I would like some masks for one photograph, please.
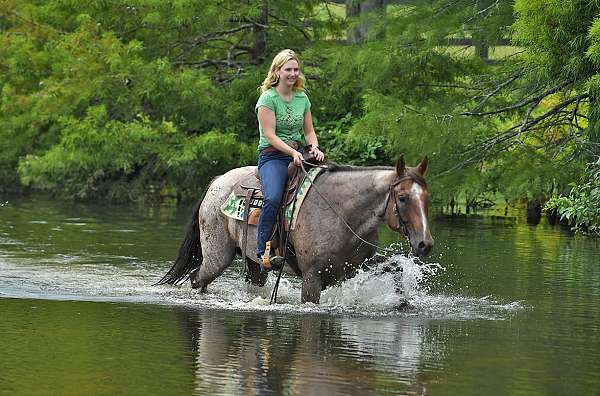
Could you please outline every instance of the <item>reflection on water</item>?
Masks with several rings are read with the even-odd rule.
[[[422,333],[414,323],[392,322],[381,319],[328,317],[323,315],[291,315],[285,317],[252,313],[238,314],[226,317],[219,312],[182,311],[178,312],[178,321],[195,352],[196,391],[202,394],[238,394],[244,390],[252,394],[376,394],[381,381],[387,381],[390,392],[412,392],[424,386],[418,379],[418,366],[421,359]],[[385,367],[393,368],[392,372],[386,372]]]
[[[0,394],[327,394],[592,394],[600,385],[600,311],[596,308],[600,293],[600,266],[597,258],[598,240],[576,237],[543,223],[534,228],[517,219],[475,218],[432,222],[437,250],[424,263],[398,254],[384,264],[401,268],[401,274],[381,271],[360,272],[356,278],[324,292],[321,306],[299,304],[300,281],[284,277],[276,306],[266,305],[274,282],[271,278],[264,289],[247,286],[242,280],[239,265],[234,265],[202,295],[186,286],[150,287],[170,265],[190,211],[170,208],[139,208],[68,205],[31,198],[1,198],[0,228]],[[398,305],[405,298],[412,304],[408,309]],[[397,241],[397,235],[385,234],[387,242]]]
[[[315,314],[279,315],[270,313],[233,311],[224,316],[222,311],[193,309],[189,307],[164,307],[143,304],[14,299],[0,300],[3,313],[8,314],[11,320],[0,324],[3,336],[0,381],[3,391],[12,394],[49,394],[59,389],[65,394],[91,393],[152,394],[379,394],[382,389],[393,394],[402,393],[420,394],[429,386],[420,373],[420,366],[426,359],[443,360],[445,347],[427,335],[428,322],[419,320],[397,321],[362,317],[354,318]]]

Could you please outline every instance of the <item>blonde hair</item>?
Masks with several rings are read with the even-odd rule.
[[[283,66],[286,63],[291,60],[295,60],[300,66],[300,62],[298,57],[294,51],[290,49],[284,49],[275,56],[266,77],[259,88],[261,93],[263,93],[279,83],[279,79],[277,73]],[[300,71],[298,77],[294,85],[293,89],[303,91],[304,89],[305,79],[303,74]]]

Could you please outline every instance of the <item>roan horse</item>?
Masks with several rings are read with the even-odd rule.
[[[424,176],[427,166],[426,156],[416,167],[406,167],[402,154],[394,167],[361,167],[330,165],[316,180],[306,196],[298,214],[295,228],[290,231],[289,238],[296,254],[292,265],[286,265],[286,271],[303,277],[301,301],[319,303],[321,291],[330,285],[353,276],[362,263],[376,253],[375,245],[378,239],[378,226],[385,221],[392,230],[404,233],[410,242],[412,254],[425,257],[432,250],[433,242],[428,225],[428,192]],[[174,264],[157,284],[177,284],[189,276],[193,287],[203,290],[229,267],[236,254],[242,255],[244,222],[226,217],[221,213],[220,208],[238,182],[254,176],[255,166],[234,169],[214,179],[196,209]],[[268,273],[261,272],[256,255],[256,228],[251,226],[248,231],[246,251],[248,266],[247,280],[261,287],[265,284]]]

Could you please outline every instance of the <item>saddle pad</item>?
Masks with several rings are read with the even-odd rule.
[[[295,201],[286,207],[285,214],[287,223],[290,224],[291,219],[291,229],[294,229],[296,223],[297,215],[308,192],[316,177],[324,170],[318,166],[307,171],[308,177],[303,178],[302,182],[298,187],[298,192]],[[241,221],[243,221],[244,217],[245,204],[246,198],[239,196],[238,197],[233,191],[222,205],[220,209],[222,213],[228,217]],[[254,196],[251,200],[249,209],[250,213],[254,210],[262,207],[262,196],[258,198]]]

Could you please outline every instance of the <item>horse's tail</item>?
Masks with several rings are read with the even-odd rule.
[[[203,199],[202,197],[195,208],[193,216],[188,225],[185,236],[182,242],[176,259],[173,265],[165,275],[154,285],[173,284],[177,284],[184,281],[188,278],[190,271],[200,266],[203,260],[199,235],[199,209]]]

